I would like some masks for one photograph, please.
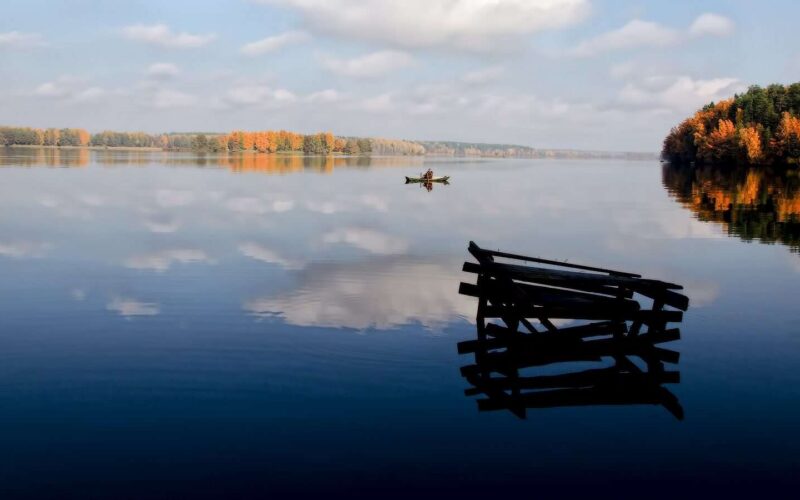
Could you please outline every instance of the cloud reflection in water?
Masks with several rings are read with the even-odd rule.
[[[253,315],[264,317],[278,316],[291,325],[359,329],[389,329],[416,322],[431,330],[436,330],[453,321],[472,321],[474,306],[468,298],[457,294],[458,285],[461,279],[459,262],[431,262],[402,257],[349,263],[314,263],[298,273],[298,285],[294,290],[282,295],[275,294],[245,301],[243,309]]]

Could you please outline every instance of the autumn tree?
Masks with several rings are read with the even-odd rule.
[[[52,146],[56,146],[59,144],[60,134],[59,130],[54,128],[47,128],[44,133],[44,145]]]
[[[672,162],[681,163],[739,163],[748,164],[795,163],[800,156],[797,146],[797,121],[800,117],[800,82],[787,86],[774,84],[767,87],[751,86],[745,93],[726,100],[704,106],[691,117],[672,129],[663,142],[662,156]]]
[[[347,142],[345,139],[341,138],[336,138],[334,142],[334,146],[333,151],[336,152],[343,153],[345,149]]]
[[[294,133],[290,133],[289,140],[290,138],[291,151],[302,151],[304,146],[304,137],[300,134]]]
[[[241,132],[241,146],[243,151],[249,151],[253,150],[255,142],[255,135],[251,132]]]
[[[343,152],[349,155],[356,155],[360,154],[360,150],[359,145],[357,140],[351,138],[347,140],[344,148]]]
[[[797,164],[800,160],[800,118],[793,116],[788,112],[784,112],[775,137],[776,155],[786,159],[788,163]]]
[[[319,133],[317,134],[306,135],[304,138],[303,149],[304,153],[314,155],[321,155],[330,153],[333,145],[333,135],[329,133]]]
[[[739,130],[739,145],[743,150],[749,163],[755,164],[761,161],[763,154],[761,142],[761,135],[757,129],[753,127],[744,127]]]
[[[266,132],[259,131],[254,133],[254,145],[255,149],[259,152],[267,152],[269,148],[268,138]]]

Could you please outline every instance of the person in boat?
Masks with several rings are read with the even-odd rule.
[[[425,179],[430,180],[433,178],[433,173],[432,169],[429,168],[425,174],[424,177]]]

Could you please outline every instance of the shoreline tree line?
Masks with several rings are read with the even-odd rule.
[[[752,86],[743,94],[715,103],[708,104],[673,129],[663,142],[662,158],[676,164],[768,166],[800,165],[800,82],[785,86],[776,83],[767,87]]]
[[[91,134],[84,129],[68,128],[58,129],[54,128],[8,127],[0,126],[0,146],[52,146],[122,148],[156,148],[164,150],[189,150],[214,153],[231,152],[254,152],[265,153],[292,152],[313,155],[321,155],[337,153],[351,155],[374,154],[409,155],[425,155],[425,148],[418,143],[410,141],[389,139],[349,137],[338,137],[330,132],[303,134],[282,130],[247,131],[237,130],[226,134],[208,133],[176,133],[150,134],[142,132],[127,132],[107,131]]]
[[[553,159],[595,159],[648,160],[657,158],[656,153],[595,151],[560,149],[544,149],[508,144],[471,143],[452,141],[418,141],[378,138],[367,138],[336,136],[329,132],[306,135],[283,130],[249,131],[238,130],[227,133],[174,133],[150,134],[143,132],[104,131],[92,134],[83,129],[42,129],[26,127],[0,127],[0,146],[25,146],[119,148],[153,148],[171,151],[194,151],[206,153],[245,152],[277,153],[290,152],[312,155],[338,154],[353,155],[367,154],[389,156],[424,156]]]

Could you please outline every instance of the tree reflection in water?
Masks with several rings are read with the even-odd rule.
[[[757,241],[770,244],[778,243],[788,246],[792,252],[800,253],[800,177],[797,171],[778,171],[766,169],[742,168],[694,167],[665,164],[662,168],[662,182],[667,191],[683,206],[691,211],[699,221],[721,223],[728,234],[736,236],[746,241]]]

